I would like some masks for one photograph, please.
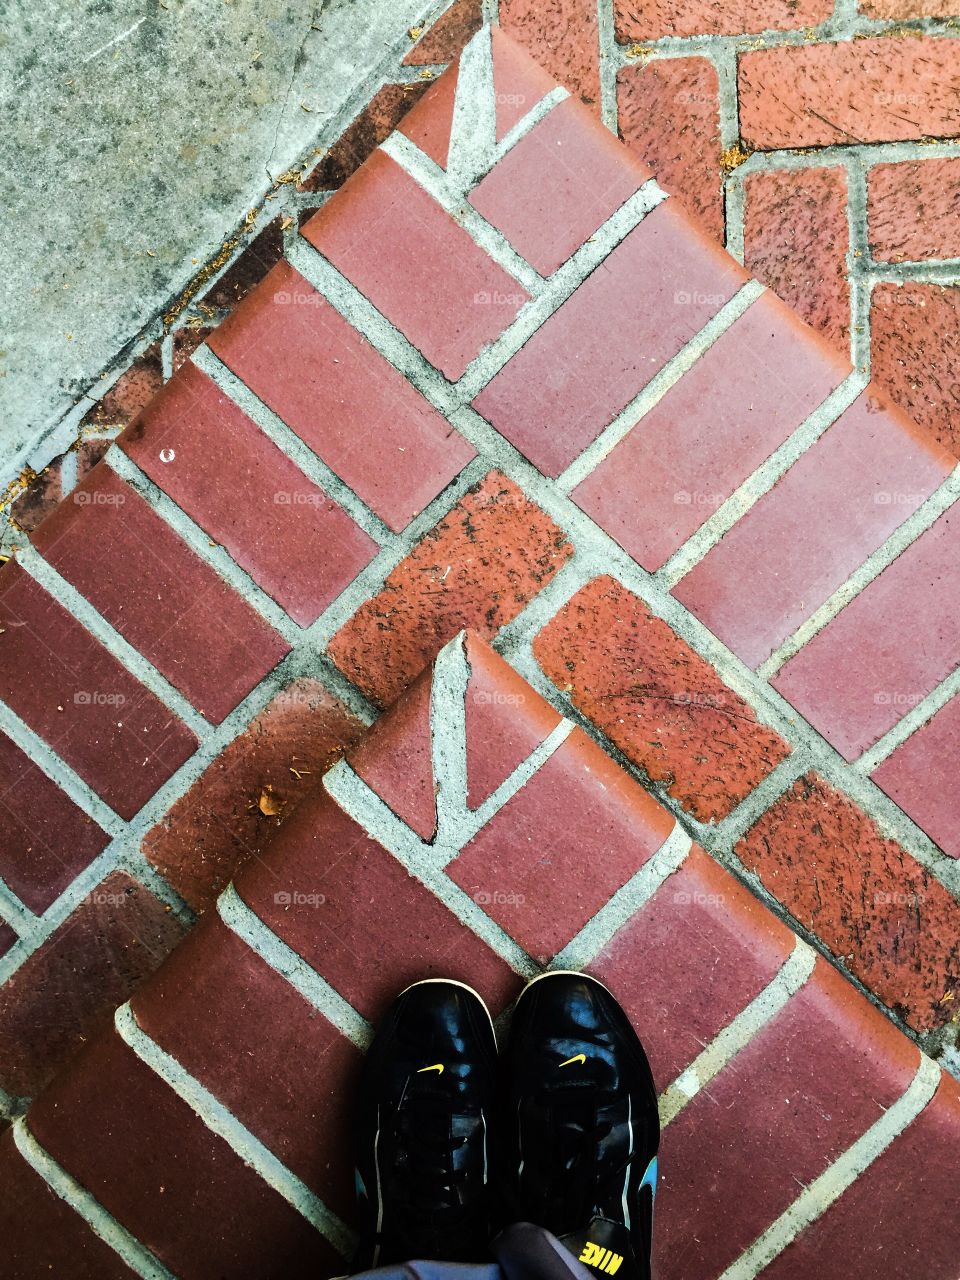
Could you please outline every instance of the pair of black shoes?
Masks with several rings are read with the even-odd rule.
[[[646,1055],[623,1009],[601,982],[579,973],[552,972],[531,981],[517,1001],[505,1049],[499,1059],[491,1016],[481,998],[467,986],[446,980],[423,981],[403,991],[382,1024],[369,1051],[361,1081],[358,1177],[361,1235],[354,1271],[419,1259],[467,1262],[490,1261],[490,1237],[509,1223],[529,1222],[549,1230],[592,1271],[626,1280],[648,1280],[659,1138],[656,1092]]]

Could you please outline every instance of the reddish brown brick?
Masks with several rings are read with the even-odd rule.
[[[584,587],[534,639],[534,654],[546,673],[630,760],[642,767],[650,779],[703,822],[726,816],[789,752],[789,747],[773,730],[759,723],[752,708],[722,682],[715,671],[661,620],[653,616],[644,603],[611,578],[599,577]]]
[[[745,178],[744,259],[747,269],[788,303],[806,321],[844,351],[849,345],[850,311],[846,266],[849,238],[846,173],[842,166],[750,174]]]
[[[100,883],[47,942],[24,963],[0,991],[0,1086],[16,1096],[34,1096],[82,1044],[108,1025],[113,1012],[148,974],[152,973],[181,938],[183,929],[171,912],[148,891],[119,870]]]
[[[283,240],[282,217],[276,216],[262,229],[203,297],[204,303],[209,307],[231,309],[255,287],[283,255]]]
[[[621,67],[617,79],[620,136],[652,170],[662,186],[685,205],[719,243],[724,241],[724,216],[720,162],[722,149],[719,128],[718,80],[714,65],[704,57],[685,57],[650,61]]]
[[[43,912],[79,873],[101,852],[108,842],[108,835],[89,817],[5,735],[0,735],[0,874],[6,884],[33,912]]]
[[[94,408],[85,416],[84,423],[88,425],[119,427],[126,427],[150,401],[163,384],[162,364],[160,342],[154,342],[123,372]]]
[[[640,1030],[660,1091],[664,1090],[723,1028],[762,991],[790,956],[795,936],[708,855],[694,845],[678,872],[669,877],[650,900],[619,930],[589,968],[618,995],[634,1026]]]
[[[267,1275],[272,1271],[294,1280],[328,1274],[337,1257],[321,1235],[214,1131],[112,1031],[87,1049],[30,1110],[30,1125],[39,1143],[123,1225],[182,1280],[209,1280],[213,1276]]]
[[[883,19],[905,19],[927,17],[955,17],[953,0],[860,0],[859,9],[868,16]]]
[[[474,487],[388,576],[381,591],[362,606],[331,640],[328,652],[342,670],[373,700],[384,707],[406,687],[449,639],[466,626],[489,637],[518,614],[528,601],[546,585],[573,551],[560,529],[509,480],[493,471]]]
[[[215,331],[215,327],[194,327],[190,326],[175,330],[172,336],[172,367],[174,372],[179,371],[210,336]]]
[[[953,764],[957,744],[960,739],[960,697],[954,697],[889,756],[870,776],[949,856],[960,858],[960,798],[953,780]]]
[[[312,192],[339,188],[384,140],[423,96],[430,86],[429,81],[412,84],[388,84],[379,89],[369,103],[329,150],[322,156],[307,177],[302,180],[298,189]]]
[[[897,38],[882,37],[760,50],[742,54],[739,64],[740,123],[745,145],[758,149],[794,148],[857,142],[877,142],[955,136],[960,130],[960,52],[952,38],[901,36]]]
[[[545,964],[661,846],[674,826],[674,818],[577,728],[450,864],[447,874],[538,962]]]
[[[920,426],[952,453],[960,457],[960,289],[930,284],[906,284],[878,283],[872,293],[871,321],[873,377]]]
[[[415,106],[403,115],[399,129],[439,166],[445,169],[448,164],[454,103],[459,64],[455,63],[436,81],[432,83]]]
[[[730,0],[698,0],[694,3],[684,3],[680,0],[616,0],[615,10],[617,39],[626,42],[658,39],[667,36],[686,36],[702,34],[738,35],[776,29],[787,30],[814,26],[831,16],[834,7],[830,0]]]
[[[590,0],[501,0],[499,8],[500,23],[503,30],[526,49],[552,76],[598,113],[600,105],[599,48],[597,6]]]
[[[811,772],[798,782],[762,817],[735,848],[742,861],[805,927],[809,928],[877,996],[920,1032],[955,1018],[960,988],[960,906],[944,887],[894,841],[884,838],[873,823],[854,803]]]
[[[14,930],[4,921],[0,921],[0,956],[9,951],[18,941],[18,936]]]
[[[133,816],[167,778],[191,755],[197,743],[194,734],[141,684],[60,605],[13,561],[0,569],[0,696],[125,819]]]
[[[27,533],[32,533],[56,508],[61,498],[61,459],[55,459],[41,473],[31,480],[24,491],[10,506],[9,514],[15,525]]]
[[[822,959],[810,980],[664,1131],[661,1147],[662,1184],[657,1197],[658,1226],[654,1242],[660,1280],[688,1280],[692,1277],[719,1276],[799,1194],[893,1105],[908,1088],[920,1063],[919,1050]],[[691,1205],[696,1205],[696,1230],[691,1230]]]
[[[142,844],[144,854],[196,911],[206,911],[237,872],[249,859],[258,857],[268,848],[277,826],[289,816],[304,797],[317,789],[324,772],[360,734],[364,726],[317,681],[299,678],[278,695],[210,765],[193,787],[171,807],[165,818],[148,833]]]
[[[350,1218],[356,1204],[349,1160],[352,1116],[343,1099],[351,1096],[361,1059],[360,1052],[286,981],[214,917],[199,926],[134,998],[133,1009],[137,1024],[208,1089],[288,1167],[338,1213]]]
[[[868,231],[871,248],[875,259],[894,261],[960,257],[960,158],[944,158],[876,165],[868,173]]]
[[[404,59],[404,65],[419,65],[448,63],[458,56],[464,45],[479,29],[483,22],[483,9],[482,0],[456,0],[447,11],[430,27]]]

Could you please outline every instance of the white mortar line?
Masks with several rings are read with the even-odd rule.
[[[548,115],[554,108],[571,96],[568,90],[558,84],[538,102],[506,133],[501,141],[494,146],[490,166],[491,168],[502,159]]]
[[[818,954],[800,938],[796,938],[793,950],[776,975],[763,989],[703,1050],[659,1098],[660,1126],[665,1127],[728,1065],[783,1008],[812,975]]]
[[[465,200],[458,188],[451,186],[443,170],[402,133],[396,131],[381,145],[381,150],[393,160],[455,220],[501,269],[521,284],[528,294],[535,296],[543,290],[543,278],[510,244],[506,237]]]
[[[718,839],[732,850],[739,841],[755,824],[793,785],[798,779],[817,766],[811,752],[807,746],[801,745],[796,747],[726,817],[716,824],[714,831]]]
[[[482,0],[482,11],[484,22],[499,26],[499,0]]]
[[[4,920],[21,938],[28,936],[35,927],[38,917],[2,879],[0,879],[0,919]]]
[[[74,1210],[96,1235],[118,1254],[134,1273],[146,1280],[176,1280],[175,1276],[138,1240],[103,1207],[90,1192],[65,1170],[41,1147],[28,1128],[26,1120],[20,1118],[12,1125],[15,1144],[21,1156],[61,1200]]]
[[[366,1050],[373,1036],[373,1028],[323,977],[273,931],[241,898],[232,883],[221,894],[216,903],[221,921],[272,969],[289,983],[310,1005],[316,1009],[344,1036],[362,1050]]]
[[[858,595],[955,503],[960,495],[960,463],[948,477],[858,568],[757,670],[758,679],[769,680],[814,636],[826,626],[852,599]]]
[[[742,172],[738,168],[724,175],[722,196],[724,208],[725,236],[725,247],[732,257],[742,265],[745,261],[745,232],[746,198]]]
[[[852,769],[863,775],[871,774],[918,729],[928,722],[938,711],[960,692],[960,667],[942,680],[942,681],[853,763]]]
[[[485,24],[468,42],[461,51],[457,75],[446,166],[451,188],[462,193],[490,166],[496,141],[496,108],[491,31]]]
[[[860,156],[854,151],[848,157],[846,166],[847,178],[847,213],[849,244],[846,260],[851,315],[850,338],[851,361],[856,369],[869,376],[871,365],[870,319],[871,285],[862,275],[861,268],[870,258],[867,228],[867,188],[866,169]]]
[[[789,149],[752,151],[741,167],[746,173],[763,172],[774,170],[797,170],[847,164],[851,157],[856,157],[868,171],[877,165],[934,159],[952,158],[960,155],[960,141],[940,140],[929,142],[899,142],[832,144],[798,150]]]
[[[73,492],[78,482],[78,454],[76,449],[70,449],[62,457],[60,469],[61,500]]]
[[[943,259],[888,262],[881,260],[871,260],[862,269],[862,278],[871,288],[878,283],[915,284],[926,284],[934,286],[949,287],[956,285],[960,270],[960,258],[941,258]]]
[[[117,1033],[127,1046],[180,1098],[196,1113],[210,1131],[222,1139],[244,1163],[334,1245],[342,1255],[350,1254],[355,1244],[355,1237],[348,1227],[229,1110],[224,1104],[146,1033],[138,1024],[130,1004],[126,1003],[116,1010],[114,1023]]]
[[[609,899],[551,961],[549,968],[582,970],[595,960],[615,935],[654,895],[673,874],[681,868],[694,842],[677,822],[664,842],[630,878]]]
[[[600,117],[603,124],[615,136],[619,135],[618,124],[617,76],[620,59],[618,55],[614,9],[614,0],[597,0],[598,69],[600,89]]]
[[[17,552],[17,563],[97,641],[131,676],[189,728],[199,740],[212,728],[209,720],[192,706],[188,699],[145,657],[119,633],[109,621],[47,561],[28,543]],[[123,705],[117,708],[118,717],[124,715]]]
[[[324,787],[341,808],[447,907],[456,918],[479,937],[516,972],[526,977],[534,976],[541,970],[523,949],[457,885],[438,868],[435,850],[423,842],[389,808],[381,798],[356,774],[345,760],[341,760],[328,771],[323,780]]]
[[[112,446],[103,460],[121,478],[126,481],[217,575],[249,604],[262,619],[267,622],[290,644],[295,644],[303,634],[302,629],[250,576],[230,555],[223,546],[213,539],[117,446]]]
[[[764,285],[752,280],[744,284],[737,292],[659,371],[653,378],[592,442],[574,459],[555,481],[557,488],[567,494],[585,479],[631,431],[635,426],[749,308],[765,291]]]
[[[938,1087],[941,1075],[939,1065],[923,1055],[917,1073],[906,1091],[851,1147],[805,1188],[789,1208],[785,1210],[723,1274],[718,1280],[752,1280],[806,1228],[820,1217],[914,1120],[932,1099]]]
[[[430,724],[432,775],[436,799],[437,826],[434,847],[449,848],[452,858],[461,846],[457,839],[457,832],[467,811],[467,753],[465,701],[470,675],[462,631],[441,650],[434,661],[430,697]]]
[[[12,1095],[5,1090],[0,1089],[0,1116],[10,1122],[24,1115],[31,1100],[27,1098]]]
[[[393,536],[385,522],[364,503],[309,446],[236,375],[206,346],[202,346],[192,355],[192,363],[199,369],[251,419],[281,452],[301,473],[353,519],[374,542],[381,546]]]
[[[671,590],[775,484],[788,470],[829,428],[863,391],[867,380],[861,373],[855,371],[846,377],[826,398],[722,504],[670,558],[655,575],[658,583]]]

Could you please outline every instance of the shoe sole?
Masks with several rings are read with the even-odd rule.
[[[469,985],[459,980],[438,978],[434,978],[417,981],[411,984],[400,992],[398,999],[416,988],[428,985],[437,985],[454,986],[466,991],[473,995],[479,1003],[487,1017],[491,1030],[496,1038],[493,1019],[488,1007],[481,994]]]

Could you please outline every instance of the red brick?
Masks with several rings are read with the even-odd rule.
[[[205,715],[218,724],[290,649],[280,636],[207,566],[146,502],[108,467],[100,464],[38,532],[33,542],[38,551],[138,650]]]
[[[747,269],[788,303],[809,324],[845,353],[849,347],[850,307],[846,262],[849,245],[846,173],[842,166],[752,173],[745,178],[744,259]]]
[[[100,463],[114,442],[109,438],[90,438],[80,440],[76,448],[77,460],[77,483],[82,482],[89,473]]]
[[[679,871],[670,876],[644,907],[625,924],[589,967],[618,995],[634,1026],[639,1029],[661,1092],[772,980],[793,951],[795,936],[711,858],[694,845]]]
[[[804,927],[809,928],[878,998],[901,1015],[920,1032],[950,1020],[960,993],[960,906],[941,884],[895,842],[884,838],[870,819],[854,803],[812,773],[800,780],[762,817],[735,848],[740,860]]]
[[[662,1182],[657,1198],[658,1228],[655,1246],[661,1280],[719,1275],[820,1174],[873,1124],[908,1088],[919,1064],[919,1051],[821,959],[810,981],[665,1130],[661,1145]],[[691,1231],[691,1208],[696,1205],[696,1229]]]
[[[805,1230],[765,1271],[765,1280],[808,1280],[812,1276],[841,1275],[847,1280],[870,1280],[880,1274],[887,1280],[951,1280],[956,1274],[956,1181],[957,1153],[960,1148],[960,1092],[955,1082],[944,1074],[934,1099],[907,1128],[814,1223]]]
[[[250,865],[236,885],[243,898],[262,920],[366,1017],[376,1021],[403,987],[427,977],[447,977],[468,982],[499,1012],[517,993],[519,980],[501,959],[428,890],[325,795],[319,795],[300,807],[277,835],[269,861]]]
[[[297,622],[308,626],[376,554],[375,543],[253,424],[251,420],[193,365],[186,365],[119,441],[127,454],[243,567]]]
[[[302,179],[297,189],[311,192],[339,188],[398,125],[403,118],[432,86],[428,81],[411,84],[387,84],[377,91],[366,106],[330,149],[325,152],[309,175]]]
[[[0,569],[0,697],[124,818],[130,819],[192,753],[197,741],[192,732],[143,686],[61,606],[13,561]]]
[[[303,798],[319,788],[322,776],[364,729],[363,724],[315,680],[301,678],[285,688],[209,766],[190,790],[172,805],[167,814],[145,837],[141,848],[149,860],[197,912],[207,911],[241,866],[266,851],[279,824],[292,813]],[[263,814],[258,804],[265,793],[279,811],[276,815]]]
[[[9,517],[14,526],[29,534],[33,532],[50,513],[55,510],[61,498],[61,459],[56,459],[31,481],[24,491],[10,504]]]
[[[400,697],[363,737],[348,755],[349,763],[360,778],[380,796],[392,811],[406,823],[424,840],[432,840],[437,826],[436,793],[432,761],[431,706],[431,684],[432,670],[428,670]]]
[[[16,1148],[11,1129],[0,1136],[0,1236],[3,1240],[6,1275],[12,1280],[23,1280],[44,1275],[69,1277],[73,1280],[128,1280],[136,1275],[107,1244],[103,1242],[27,1163]]]
[[[556,88],[556,80],[562,80],[575,94],[578,89],[564,80],[564,74],[554,75],[544,68],[550,59],[539,56],[542,50],[534,57],[513,39],[506,37],[500,27],[494,26],[491,30],[491,37],[497,142],[501,141],[519,121],[525,117],[541,99]],[[564,63],[563,70],[566,75],[576,75],[572,64]],[[508,26],[508,19],[501,13],[503,24]],[[588,13],[584,20],[591,21]]]
[[[175,330],[172,336],[171,366],[174,372],[178,372],[191,359],[196,352],[209,338],[216,328],[206,326],[196,327],[191,326]]]
[[[3,780],[3,790],[0,796],[0,874],[8,887],[35,913],[42,913],[108,843],[109,836],[89,817],[5,735],[0,734],[0,776]]]
[[[482,0],[457,0],[439,17],[404,58],[404,65],[422,65],[448,63],[457,57],[465,44],[480,28],[483,22],[483,11]]]
[[[953,136],[960,130],[960,52],[951,38],[901,36],[866,38],[853,41],[794,46],[746,52],[739,60],[740,129],[746,146],[759,149],[796,148],[856,142],[877,142]]]
[[[169,1269],[184,1280],[275,1273],[294,1278],[327,1273],[336,1256],[320,1234],[221,1139],[206,1127],[198,1115],[115,1034],[109,1034],[88,1049],[30,1111],[30,1126],[41,1145]]]
[[[954,17],[952,0],[860,0],[859,7],[862,12],[870,17],[891,19],[929,17]]]
[[[350,1109],[343,1104],[354,1088],[362,1055],[321,1013],[219,921],[212,917],[193,933],[132,1002],[137,1024],[220,1100],[266,1147],[340,1215],[352,1216],[355,1200],[349,1155],[352,1140]]]
[[[382,590],[362,606],[331,640],[327,651],[340,668],[377,704],[385,707],[407,686],[447,641],[467,626],[490,638],[516,615],[553,577],[573,551],[559,528],[510,481],[495,470],[469,491],[452,510],[387,577]]]
[[[725,226],[722,184],[717,70],[707,58],[685,56],[623,66],[616,77],[620,137],[650,167],[665,190],[681,201],[719,243],[723,243]]]
[[[132,362],[84,419],[84,424],[105,427],[125,427],[141,412],[163,385],[161,345],[157,340]]]
[[[16,1096],[35,1096],[77,1049],[108,1024],[116,1006],[128,998],[137,985],[159,965],[183,935],[183,928],[163,904],[124,873],[117,870],[101,882],[51,937],[8,980],[0,992],[0,1086]]]
[[[955,460],[923,437],[914,424],[871,391],[866,391],[682,580],[674,590],[675,596],[751,667],[757,667],[831,596],[886,538],[913,513],[950,474]]]
[[[611,578],[598,577],[581,590],[534,639],[534,654],[545,672],[630,760],[642,767],[650,779],[703,822],[725,817],[790,752],[786,743],[771,729],[757,722],[753,709],[719,679],[716,672],[643,603]]]
[[[960,857],[960,815],[952,765],[960,736],[960,699],[954,698],[912,735],[873,772],[872,779],[951,857]]]
[[[618,41],[626,42],[658,39],[666,36],[715,35],[733,35],[770,30],[793,30],[817,25],[834,14],[831,0],[734,0],[726,3],[722,0],[699,0],[695,3],[682,3],[678,0],[616,0],[616,32]]]
[[[934,439],[960,457],[960,289],[908,282],[904,284],[878,283],[872,292],[872,372],[875,380]]]
[[[469,202],[506,237],[512,246],[543,275],[550,275],[651,176],[648,170],[630,157],[607,130],[598,125],[587,110],[571,98],[556,107],[499,162],[469,195]]]
[[[547,475],[557,476],[747,280],[738,264],[697,232],[668,200],[647,216],[585,281],[489,383],[474,401],[475,408]]]
[[[849,760],[855,759],[895,724],[960,663],[960,618],[943,606],[960,592],[960,518],[949,510],[857,596],[780,671],[771,683]]]
[[[246,305],[217,330],[210,344],[215,353],[271,408],[394,530],[401,530],[475,455],[475,451],[447,422],[347,321],[287,263],[274,269]]]
[[[458,61],[443,75],[429,87],[411,110],[405,112],[399,126],[400,131],[413,142],[441,168],[446,169],[449,155],[454,104],[459,67]]]
[[[597,7],[591,0],[500,0],[499,15],[502,30],[519,43],[553,77],[598,113],[600,108],[599,46]]]
[[[538,962],[546,963],[662,845],[674,826],[674,818],[577,728],[531,778],[481,830],[449,867],[447,873]]]
[[[257,285],[283,256],[283,217],[277,216],[262,229],[204,296],[203,300],[207,307],[232,309]]]
[[[303,228],[303,234],[450,380],[458,379],[482,347],[500,335],[529,296],[524,289],[477,246],[462,227],[384,152],[377,152]],[[379,252],[370,254],[370,244],[378,242]]]
[[[868,228],[871,249],[875,258],[888,261],[920,260],[960,256],[960,158],[944,158],[875,165],[868,173]]]
[[[0,921],[0,955],[3,955],[7,952],[15,945],[18,940],[18,936],[14,930],[4,921]]]
[[[477,809],[548,736],[560,722],[560,715],[477,636],[468,632],[465,643],[470,673],[465,699],[467,770],[467,805]]]
[[[573,492],[573,499],[647,570],[656,571],[849,373],[849,365],[803,330],[793,311],[767,292],[743,314]]]

